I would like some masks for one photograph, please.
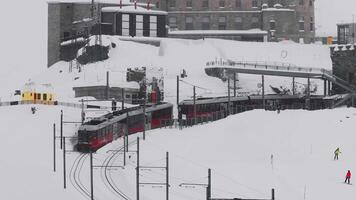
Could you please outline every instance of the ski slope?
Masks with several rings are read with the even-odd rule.
[[[178,200],[191,199],[205,199],[205,187],[180,187],[181,182],[207,184],[207,169],[212,168],[212,197],[238,198],[270,198],[270,188],[276,188],[276,199],[289,199],[293,200],[304,199],[316,200],[320,199],[331,200],[335,199],[352,200],[356,194],[355,186],[343,184],[344,176],[349,168],[353,173],[356,169],[356,142],[354,134],[356,119],[356,109],[339,108],[334,110],[308,111],[303,110],[275,112],[257,110],[236,115],[220,121],[181,130],[177,129],[160,129],[147,132],[147,139],[141,142],[141,166],[165,166],[165,151],[170,152],[170,199]],[[31,199],[86,199],[70,183],[69,171],[78,154],[69,152],[67,158],[68,190],[63,190],[61,150],[57,150],[57,173],[52,172],[52,124],[59,122],[60,109],[64,109],[64,119],[76,121],[80,119],[80,110],[48,106],[38,106],[38,112],[33,115],[30,111],[30,106],[14,106],[12,107],[0,107],[0,119],[2,123],[2,140],[0,160],[0,187],[3,188],[0,196],[4,199],[21,200],[26,198]],[[135,199],[135,174],[136,158],[132,152],[125,169],[110,170],[112,178],[117,186],[124,191],[131,199]],[[94,174],[96,199],[116,199],[119,198],[106,187],[99,169],[95,169]],[[146,186],[141,186],[141,199],[150,200],[165,199],[165,188]],[[164,182],[165,172],[161,170],[142,170],[140,178],[142,182]],[[121,139],[100,150],[94,155],[94,165],[100,165],[111,153],[107,151],[116,149],[123,145]],[[85,159],[80,177],[84,186],[89,189],[89,159]],[[72,136],[75,131],[75,126],[64,125],[65,136]],[[333,161],[333,151],[339,146],[342,153],[338,161]],[[122,154],[115,159],[112,165],[122,165]],[[130,136],[131,142],[142,134]],[[129,150],[137,150],[134,143]],[[70,151],[71,142],[67,141],[67,147]],[[57,124],[57,134],[59,129]]]

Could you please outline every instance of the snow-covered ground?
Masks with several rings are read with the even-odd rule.
[[[315,111],[305,111],[301,110],[276,112],[257,110],[236,115],[220,121],[181,130],[177,129],[160,129],[147,132],[146,140],[141,142],[141,166],[165,166],[165,151],[170,152],[170,199],[179,200],[205,199],[205,187],[180,187],[180,183],[190,183],[207,184],[207,169],[212,168],[212,197],[270,198],[271,187],[276,189],[276,199],[288,199],[295,200],[304,199],[317,200],[321,199],[330,200],[338,199],[351,200],[356,196],[355,186],[342,183],[347,170],[354,172],[356,164],[356,142],[354,134],[356,119],[356,109],[340,108],[342,109]],[[2,198],[15,200],[30,199],[86,199],[71,184],[70,170],[78,154],[69,152],[67,158],[68,189],[63,191],[62,168],[62,152],[57,148],[57,173],[52,172],[52,124],[57,122],[57,135],[59,131],[58,125],[60,109],[64,109],[64,119],[76,121],[80,119],[80,110],[50,106],[39,106],[36,114],[31,114],[29,106],[15,106],[11,107],[0,107],[0,120],[2,124],[2,140],[0,160],[0,185]],[[133,152],[125,169],[110,170],[111,177],[119,188],[131,199],[135,199],[135,174],[136,158]],[[118,199],[117,195],[113,194],[105,185],[100,169],[94,169],[95,199]],[[165,189],[160,187],[141,186],[141,199],[152,200],[165,199]],[[165,182],[165,170],[155,170],[142,170],[140,178],[142,182]],[[116,149],[123,145],[121,139],[100,150],[94,155],[94,165],[101,165],[106,158],[112,155],[108,150]],[[87,158],[82,166],[81,183],[89,190],[89,159]],[[64,135],[72,136],[76,126],[64,125]],[[342,153],[338,161],[333,161],[333,152],[339,146]],[[119,155],[111,165],[122,165],[122,154]],[[135,150],[137,145],[133,144],[129,150]],[[67,147],[70,151],[71,142],[67,141]],[[139,134],[131,137],[131,141],[136,139]]]
[[[110,85],[123,87],[138,88],[138,83],[126,83],[126,74],[127,68],[139,68],[144,67],[156,69],[163,68],[164,82],[165,101],[172,102],[176,102],[176,76],[181,74],[184,69],[187,73],[187,77],[182,80],[180,86],[180,99],[184,99],[191,98],[193,85],[197,86],[197,96],[227,96],[227,83],[217,78],[208,76],[205,72],[206,63],[218,59],[231,60],[239,62],[254,62],[271,64],[299,66],[303,67],[320,68],[331,70],[332,66],[329,49],[325,46],[317,45],[304,45],[286,42],[280,43],[267,43],[245,42],[229,41],[216,39],[194,40],[166,39],[155,39],[160,41],[160,46],[156,46],[129,41],[123,41],[117,36],[103,36],[103,44],[110,46],[111,43],[116,43],[115,48],[111,47],[109,53],[109,59],[104,61],[81,66],[80,70],[74,68],[71,72],[69,69],[70,63],[61,61],[55,64],[48,69],[31,78],[31,81],[38,84],[46,84],[50,83],[54,88],[58,100],[71,100],[74,95],[73,86],[90,85],[106,85],[106,72],[110,71]],[[261,84],[261,77],[255,75],[239,74],[238,92],[241,94],[251,94],[261,93],[261,88],[257,86]],[[269,86],[286,88],[291,90],[293,78],[265,76],[266,93],[273,93]],[[319,94],[323,91],[321,80],[312,80],[312,85],[315,85]],[[304,89],[306,83],[306,79],[297,79],[297,85]],[[2,97],[6,99],[12,94]],[[76,66],[74,61],[73,65]]]

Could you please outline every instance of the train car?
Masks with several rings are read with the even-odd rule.
[[[219,118],[222,116],[226,116],[228,111],[228,97],[215,97],[213,98],[203,98],[195,100],[196,109],[196,113],[195,117],[198,118],[211,117],[215,114],[221,115]],[[251,110],[257,108],[262,108],[263,102],[262,96],[254,96],[250,96],[230,97],[230,112],[235,113],[239,113],[247,110]],[[297,107],[305,103],[305,97],[302,95],[265,95],[265,103],[266,109],[275,109],[279,105],[288,105]],[[179,103],[179,120],[184,119],[188,120],[194,118],[194,104],[193,100],[186,100]]]
[[[33,101],[34,103],[39,102],[37,103],[49,104],[53,103],[55,101],[55,97],[52,86],[48,84],[36,85],[33,83],[29,83],[27,84],[26,84],[22,91],[21,98],[22,101]]]
[[[161,103],[163,104],[151,105],[147,105],[146,110],[146,123],[143,122],[144,117],[143,107],[141,106],[133,107],[125,110],[119,111],[113,113],[107,114],[98,118],[93,119],[87,122],[80,127],[78,131],[78,143],[76,146],[77,150],[81,152],[94,152],[109,143],[118,138],[123,136],[125,133],[132,134],[143,131],[144,127],[148,130],[158,128],[161,126],[161,120],[172,120],[173,105],[168,103]]]

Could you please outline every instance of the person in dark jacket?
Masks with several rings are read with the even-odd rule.
[[[349,169],[346,175],[344,183],[345,182],[346,184],[346,181],[349,185],[350,183],[351,173]]]

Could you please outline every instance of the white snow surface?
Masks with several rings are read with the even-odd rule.
[[[331,200],[337,199],[350,200],[356,196],[355,186],[342,183],[347,170],[354,172],[356,164],[356,142],[354,134],[356,119],[356,109],[341,108],[332,110],[312,111],[297,110],[293,111],[282,111],[280,115],[275,112],[256,110],[229,117],[223,120],[182,130],[176,129],[163,129],[148,131],[146,140],[141,142],[140,165],[145,166],[165,166],[165,151],[170,152],[170,199],[179,200],[205,199],[205,187],[180,187],[180,183],[207,183],[207,169],[212,168],[212,198],[270,198],[270,188],[276,188],[276,199],[289,199],[294,200],[305,199],[316,200],[320,199]],[[80,110],[49,106],[38,106],[38,111],[33,115],[30,111],[30,106],[15,106],[11,107],[0,107],[0,119],[2,123],[2,140],[0,160],[0,187],[3,188],[1,195],[3,199],[21,200],[25,199],[87,199],[78,192],[71,183],[70,170],[78,153],[67,153],[68,190],[63,190],[61,150],[57,149],[57,173],[52,172],[52,123],[58,123],[60,110],[64,109],[64,119],[76,121],[80,119]],[[131,156],[125,169],[110,170],[110,174],[116,185],[131,199],[135,199],[135,154]],[[96,199],[118,199],[104,184],[100,169],[95,169],[94,174]],[[165,199],[165,188],[146,186],[141,186],[141,199],[150,200]],[[165,180],[164,170],[142,170],[140,178],[141,182],[160,182]],[[100,150],[94,156],[94,164],[99,165],[111,154],[108,150],[116,149],[123,145],[120,139]],[[84,186],[89,190],[89,158],[83,164],[80,178]],[[76,126],[64,125],[65,136],[72,136]],[[340,146],[342,153],[338,161],[333,161],[333,150]],[[122,154],[115,159],[114,165],[122,165]],[[130,137],[132,141],[143,134],[137,134]],[[67,141],[67,149],[71,151],[71,142]],[[133,144],[129,150],[135,150],[137,145]]]
[[[110,85],[115,86],[125,86],[133,88],[139,87],[136,83],[126,83],[126,72],[127,68],[140,68],[144,66],[148,68],[163,68],[164,72],[164,82],[165,100],[171,102],[176,102],[176,76],[186,70],[188,77],[181,80],[180,87],[180,99],[192,98],[193,94],[193,85],[197,85],[197,96],[227,96],[227,82],[222,82],[219,78],[209,77],[204,71],[206,63],[218,59],[229,59],[234,61],[251,62],[274,64],[290,64],[294,66],[322,68],[331,70],[332,66],[328,47],[319,45],[306,45],[287,42],[283,43],[269,43],[241,42],[215,39],[195,40],[167,39],[154,39],[161,42],[159,47],[147,44],[143,44],[131,41],[122,41],[119,36],[103,36],[103,45],[110,46],[109,59],[104,61],[85,65],[81,67],[81,72],[74,67],[73,71],[69,73],[69,63],[61,61],[55,64],[30,80],[38,84],[45,84],[50,83],[54,87],[57,99],[62,100],[68,100],[74,97],[74,93],[71,88],[74,86],[93,85],[106,85],[106,71],[110,71]],[[261,88],[256,87],[261,81],[260,76],[240,74],[238,87],[244,87],[240,92],[244,93],[261,93]],[[281,86],[291,88],[292,83],[291,78],[265,76],[266,86],[280,87]],[[319,85],[318,92],[322,92],[321,86],[322,82],[314,79],[312,84]],[[306,84],[306,79],[299,79],[296,81],[302,85]],[[272,92],[270,88],[266,87],[267,94]],[[110,43],[116,43],[116,48],[111,47]],[[90,44],[94,43],[94,37],[92,37]],[[143,41],[144,37],[137,40]],[[72,66],[76,66],[75,61]]]

